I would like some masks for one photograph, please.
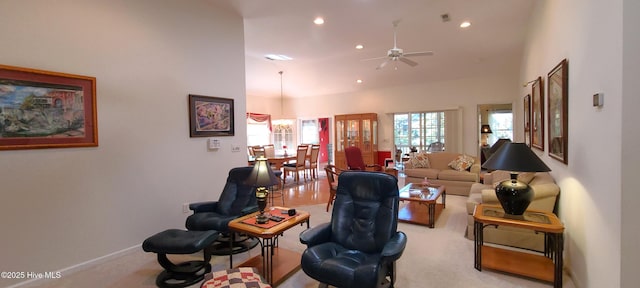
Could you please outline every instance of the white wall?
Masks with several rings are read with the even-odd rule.
[[[296,117],[325,117],[335,115],[357,113],[377,113],[379,124],[379,150],[393,151],[393,112],[402,112],[432,111],[444,109],[461,108],[463,125],[461,151],[476,156],[478,152],[478,140],[477,105],[491,103],[512,103],[518,92],[518,62],[513,62],[510,66],[498,71],[487,71],[487,74],[476,78],[459,79],[446,82],[427,83],[418,85],[393,87],[375,90],[363,90],[355,93],[306,98],[287,98],[284,105],[286,114]],[[257,98],[248,97],[246,101],[250,104]]]
[[[640,194],[637,189],[638,185],[637,177],[640,173],[640,130],[637,125],[640,121],[640,114],[637,110],[640,106],[640,84],[638,80],[640,73],[640,24],[640,1],[634,0],[623,0],[623,53],[622,120],[622,155],[621,159],[622,181],[622,213],[621,217],[622,223],[621,262],[621,287],[636,287],[640,281],[640,275],[637,268],[640,264],[640,250],[637,245],[640,241],[640,232],[637,222],[640,217],[640,209],[638,209],[640,202]]]
[[[99,147],[87,148],[0,151],[0,226],[3,230],[0,248],[0,271],[56,271],[140,244],[146,237],[168,228],[183,228],[187,214],[182,214],[182,204],[196,201],[218,199],[229,168],[246,165],[246,153],[230,153],[231,144],[246,147],[244,56],[243,24],[240,17],[212,5],[210,1],[192,0],[186,6],[182,1],[158,0],[32,1],[0,1],[0,64],[92,76],[97,77],[97,99]],[[235,99],[235,137],[222,137],[222,149],[217,152],[206,151],[206,138],[189,138],[187,97],[190,93]],[[0,287],[17,281],[0,279]]]
[[[577,287],[620,287],[621,233],[621,194],[622,76],[622,0],[607,1],[591,0],[575,0],[553,1],[537,1],[528,33],[521,80],[528,80],[541,76],[546,80],[547,73],[564,58],[568,59],[569,81],[569,135],[568,166],[548,157],[548,143],[545,143],[545,152],[535,150],[553,171],[551,172],[561,188],[559,215],[566,227],[565,240],[565,264],[573,275]],[[596,93],[605,93],[605,105],[601,108],[592,108],[592,96]]]

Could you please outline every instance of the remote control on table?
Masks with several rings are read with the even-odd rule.
[[[285,218],[277,216],[273,215],[275,216],[271,216],[269,219],[273,221],[278,222],[282,221]]]

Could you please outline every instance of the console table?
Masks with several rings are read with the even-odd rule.
[[[522,215],[507,215],[500,206],[478,204],[474,212],[474,266],[480,272],[483,267],[552,282],[555,288],[562,288],[563,260],[563,237],[564,227],[555,214],[542,211],[528,210]],[[484,246],[483,239],[483,229],[487,226],[508,226],[532,230],[545,234],[545,244],[544,255],[498,248],[493,246]]]

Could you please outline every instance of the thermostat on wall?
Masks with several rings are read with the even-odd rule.
[[[220,140],[218,139],[213,138],[209,138],[208,141],[208,148],[211,149],[219,149],[221,145]]]

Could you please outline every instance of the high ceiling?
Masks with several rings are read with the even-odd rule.
[[[281,92],[279,71],[283,71],[282,91],[285,97],[304,97],[333,94],[348,93],[370,89],[435,81],[443,81],[478,75],[504,64],[505,59],[512,59],[521,53],[528,19],[535,0],[211,0],[219,5],[230,7],[244,18],[245,43],[246,87],[248,96],[279,97]],[[375,70],[384,59],[365,61],[361,59],[386,56],[387,51],[393,47],[394,33],[392,22],[400,19],[397,29],[397,47],[404,49],[405,53],[417,51],[433,51],[434,55],[409,58],[420,65],[411,67],[399,61],[391,62],[384,68]],[[282,54],[292,57],[292,61],[275,61],[264,58],[268,54]],[[317,25],[312,22],[318,15],[325,19],[324,25]],[[465,20],[472,23],[471,27],[463,29],[458,26]],[[451,21],[443,22],[442,14],[448,14]],[[363,50],[354,49],[357,44],[365,45]],[[357,84],[356,79],[361,79],[363,83]]]

